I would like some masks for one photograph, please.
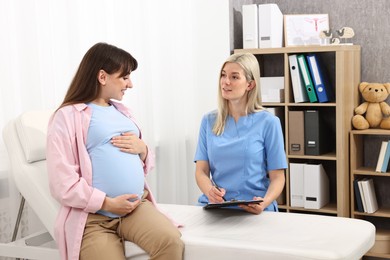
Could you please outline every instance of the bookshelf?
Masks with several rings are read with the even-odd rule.
[[[260,63],[261,77],[284,77],[284,102],[263,102],[263,106],[270,108],[276,108],[282,111],[281,121],[284,133],[286,152],[288,163],[321,163],[324,167],[329,178],[330,202],[320,209],[307,209],[303,207],[292,207],[290,200],[290,185],[289,168],[286,172],[286,184],[284,192],[278,200],[280,211],[307,213],[346,217],[350,217],[349,152],[349,134],[354,107],[359,94],[357,90],[360,79],[361,48],[357,45],[331,45],[327,46],[311,46],[257,49],[235,49],[234,53],[248,52],[254,54]],[[328,72],[331,84],[334,88],[335,100],[328,103],[294,103],[294,99],[289,66],[289,55],[296,54],[308,54],[315,53],[321,57]],[[312,155],[291,155],[288,148],[289,140],[289,111],[301,111],[315,109],[321,111],[331,129],[328,134],[333,149],[328,153],[316,156]]]
[[[350,175],[351,207],[351,217],[369,221],[376,226],[376,243],[374,248],[380,248],[369,251],[366,256],[374,257],[384,259],[390,259],[390,253],[388,250],[390,241],[388,239],[390,236],[390,195],[389,191],[390,181],[390,172],[376,172],[375,170],[382,141],[390,140],[390,130],[376,129],[369,129],[365,130],[352,130],[350,133],[350,167],[351,171]],[[373,213],[358,212],[357,208],[353,186],[353,181],[357,178],[364,178],[362,177],[372,178],[374,182],[375,191],[378,203],[378,210]],[[387,252],[382,250],[384,245],[387,245]]]

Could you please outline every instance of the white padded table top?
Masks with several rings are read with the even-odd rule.
[[[286,213],[264,212],[258,216],[248,213],[234,210],[222,209],[205,210],[199,206],[176,205],[170,204],[159,204],[160,209],[185,226],[181,230],[183,239],[186,245],[185,254],[185,259],[269,259],[360,259],[375,243],[375,228],[371,223],[362,220],[346,218],[294,213]]]

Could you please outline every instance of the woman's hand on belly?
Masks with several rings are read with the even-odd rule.
[[[125,195],[121,195],[114,198],[106,197],[104,201],[101,209],[121,216],[126,215],[130,213],[137,208],[141,201],[138,196],[139,195],[133,194],[123,194]]]
[[[125,133],[124,133],[119,136],[114,136],[111,140],[112,145],[119,148],[122,152],[125,152],[133,154],[139,154],[142,160],[144,160],[143,156],[144,157],[146,157],[147,151],[147,147],[145,143],[138,136],[131,132],[127,132]]]

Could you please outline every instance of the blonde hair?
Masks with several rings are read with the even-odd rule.
[[[235,63],[240,65],[244,72],[247,82],[254,80],[255,82],[255,87],[248,91],[247,96],[246,113],[248,114],[256,112],[263,110],[261,99],[260,82],[260,69],[259,64],[256,58],[253,54],[249,53],[232,54],[223,64],[221,68],[220,73],[218,87],[218,108],[217,115],[215,123],[213,127],[213,133],[217,135],[221,135],[224,131],[226,120],[229,114],[228,107],[228,101],[222,97],[220,85],[220,78],[222,74],[222,71],[227,63]]]

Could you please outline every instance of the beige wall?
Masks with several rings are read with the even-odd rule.
[[[362,46],[362,72],[361,77],[362,81],[375,82],[390,82],[390,1],[386,0],[272,0],[230,0],[230,16],[231,40],[230,45],[232,50],[236,48],[242,48],[242,21],[241,8],[243,4],[257,4],[276,3],[283,14],[314,14],[325,13],[329,14],[330,26],[331,30],[337,30],[344,26],[352,27],[355,32],[355,37],[351,40],[354,44]]]

